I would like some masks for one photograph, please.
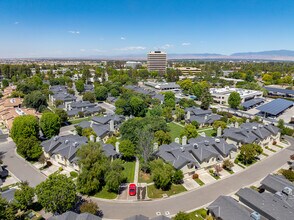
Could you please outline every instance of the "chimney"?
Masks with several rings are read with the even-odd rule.
[[[239,128],[239,124],[236,120],[235,124],[235,128]]]
[[[180,139],[178,137],[176,138],[175,139],[175,143],[179,143],[178,144],[180,143]]]
[[[260,220],[261,217],[259,213],[255,211],[250,214],[250,219],[255,220]]]
[[[205,115],[204,118],[204,120],[207,120],[207,115]]]
[[[95,142],[95,138],[94,135],[90,135],[90,140],[91,142]]]
[[[90,122],[90,126],[92,129],[93,123],[93,121]]]
[[[98,135],[96,138],[96,142],[100,142],[101,140],[101,139]]]
[[[220,125],[217,129],[217,137],[220,137],[222,134],[222,129]]]
[[[112,120],[110,120],[110,131],[113,132],[115,131],[114,126],[114,121]]]
[[[187,120],[189,120],[191,115],[190,111],[187,111],[187,115],[186,116]]]
[[[159,151],[158,150],[158,144],[159,143],[155,142],[153,148],[153,152]]]
[[[183,147],[185,145],[187,145],[187,138],[188,137],[184,136],[182,138],[182,143]]]
[[[247,123],[249,123],[249,119],[247,117],[246,122]]]
[[[121,143],[117,142],[115,144],[115,148],[117,153],[121,153],[119,151],[119,144]]]

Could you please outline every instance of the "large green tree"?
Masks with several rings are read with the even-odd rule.
[[[31,115],[22,115],[24,116],[19,116],[14,119],[12,127],[10,134],[12,138],[16,144],[17,146],[19,143],[18,139],[19,140],[21,138],[28,138],[32,136],[37,137],[39,136],[39,125],[38,121],[36,117]]]
[[[113,192],[118,192],[120,186],[126,179],[123,174],[122,172],[123,170],[124,169],[122,160],[118,159],[116,159],[111,163],[108,171],[105,176],[106,183],[106,187],[108,191]]]
[[[191,124],[187,124],[184,128],[184,129],[181,133],[180,135],[181,137],[186,136],[187,138],[188,139],[197,137],[198,133],[196,128],[195,126]]]
[[[56,108],[58,109],[55,110],[55,114],[57,114],[59,116],[61,124],[63,124],[68,121],[68,116],[67,112],[63,109]]]
[[[202,93],[201,100],[201,108],[207,110],[209,107],[211,103],[212,105],[213,99],[210,93],[209,88],[205,87],[205,88]]]
[[[32,137],[24,138],[19,138],[18,141],[17,148],[17,152],[21,155],[26,159],[30,161],[35,161],[40,157],[42,153],[42,149],[40,145],[40,141],[34,136],[30,136]]]
[[[45,112],[47,113],[43,113],[43,114],[40,121],[40,126],[43,133],[47,138],[51,138],[51,137],[59,134],[60,129],[61,125],[61,121],[59,116],[57,114],[50,112]]]
[[[241,99],[242,101],[240,94],[237,92],[232,92],[229,97],[228,99],[228,103],[230,106],[230,107],[235,109],[238,108],[238,107],[241,103]]]
[[[25,96],[23,103],[23,105],[30,108],[34,108],[36,110],[40,112],[47,108],[47,104],[48,106],[47,101],[45,94],[44,94],[40,91],[33,91]]]
[[[9,203],[8,202],[4,197],[3,199],[0,195],[0,219],[3,220],[15,220],[16,218],[17,209],[13,204]]]
[[[90,101],[88,102],[94,103],[96,99],[96,97],[94,93],[92,92],[85,92],[83,96],[83,101]]]
[[[263,150],[260,145],[254,144],[243,144],[240,149],[240,153],[238,157],[239,160],[245,164],[251,164],[255,159],[255,158],[263,152]]]
[[[78,163],[81,168],[80,173],[77,180],[77,185],[78,189],[82,194],[86,194],[90,195],[98,192],[105,184],[105,173],[109,168],[110,164],[108,159],[102,151],[100,143],[89,142],[89,143],[84,145],[78,150],[77,155],[79,159]]]
[[[19,185],[19,189],[16,190],[14,196],[15,202],[17,207],[22,210],[26,210],[33,204],[34,192],[34,188],[30,187],[28,184],[28,182],[21,182]]]
[[[75,183],[71,180],[73,179],[67,177],[66,175],[54,173],[48,177],[45,181],[41,183],[37,186],[35,191],[39,202],[44,208],[46,212],[59,213],[63,213],[73,208],[77,200]]]
[[[84,81],[82,80],[77,80],[75,83],[76,90],[80,93],[81,93],[85,90],[84,85]]]
[[[167,132],[165,132],[161,130],[157,131],[156,131],[154,135],[155,136],[155,140],[156,140],[159,146],[163,144],[170,144],[172,141],[171,135]]]
[[[136,149],[135,145],[129,140],[127,139],[120,141],[119,149],[125,159],[129,160],[133,159],[136,153]]]
[[[164,95],[164,103],[166,107],[174,108],[176,103],[175,98],[175,94],[172,92],[165,92]]]
[[[95,87],[95,91],[96,99],[99,101],[105,101],[107,99],[108,93],[108,89],[104,86],[97,86],[99,87]]]

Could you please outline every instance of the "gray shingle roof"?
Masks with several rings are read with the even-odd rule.
[[[53,216],[48,219],[49,220],[101,220],[101,218],[97,216],[87,213],[78,214],[71,211],[68,211],[62,214],[57,216]]]
[[[283,176],[279,175],[271,175],[271,174],[269,175],[261,181],[262,186],[263,186],[268,190],[273,193],[280,191],[281,191],[286,187],[290,187],[294,192],[294,184],[288,180]]]
[[[1,197],[5,199],[9,202],[12,202],[14,200],[14,196],[16,189],[14,188],[10,188],[12,189],[9,189],[3,192],[1,192]]]
[[[234,140],[243,144],[247,144],[261,141],[272,135],[277,135],[280,129],[272,125],[265,125],[258,123],[253,122],[255,123],[245,123],[240,126],[240,128],[234,128],[236,127],[228,128],[224,129],[224,132],[223,137],[228,138]]]
[[[194,107],[195,106],[187,108],[185,110],[186,114],[188,112],[190,112],[190,119],[187,119],[187,121],[192,122],[192,121],[196,121],[200,124],[212,124],[214,121],[222,119],[221,118],[221,116],[216,114],[213,114],[211,110],[204,110],[200,108]]]
[[[250,214],[251,214],[246,208],[231,197],[227,196],[219,196],[215,201],[210,204],[207,208],[215,217],[226,220],[249,220],[250,218]]]
[[[116,152],[115,147],[111,144],[103,144],[102,146],[104,154],[108,157],[117,157],[120,155],[118,154],[120,153]]]
[[[168,145],[164,144],[165,145],[160,146],[159,150],[155,154],[160,157],[167,162],[171,163],[176,169],[180,169],[186,165],[191,164],[194,166],[199,167],[199,163],[207,161],[213,157],[218,158],[222,156],[226,156],[232,151],[236,151],[236,146],[227,144],[223,139],[216,139],[209,137],[198,137],[189,140],[187,145],[183,146],[179,144],[174,142]]]
[[[54,155],[59,154],[63,157],[72,162],[76,160],[76,153],[77,151],[82,145],[87,143],[88,139],[84,137],[77,135],[68,135],[66,136],[60,136],[62,137],[57,136],[53,137],[50,139],[41,143],[41,145],[43,148],[43,150],[51,155]]]
[[[294,212],[294,200],[293,196],[286,196],[286,195],[282,193],[274,194],[266,192],[260,193],[256,191],[249,188],[244,188],[239,190],[236,194],[238,195],[241,202],[248,206],[252,209],[256,211],[265,217],[270,219],[291,220],[293,220]]]

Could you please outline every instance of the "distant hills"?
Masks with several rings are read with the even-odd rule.
[[[232,56],[287,56],[294,57],[294,51],[290,50],[273,50],[269,51],[254,52],[250,52],[234,53],[230,55]]]

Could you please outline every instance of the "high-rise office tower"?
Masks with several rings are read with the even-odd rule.
[[[164,73],[166,72],[167,60],[167,54],[165,52],[159,51],[152,51],[148,53],[147,57],[147,61],[148,71],[158,71],[160,73]]]

